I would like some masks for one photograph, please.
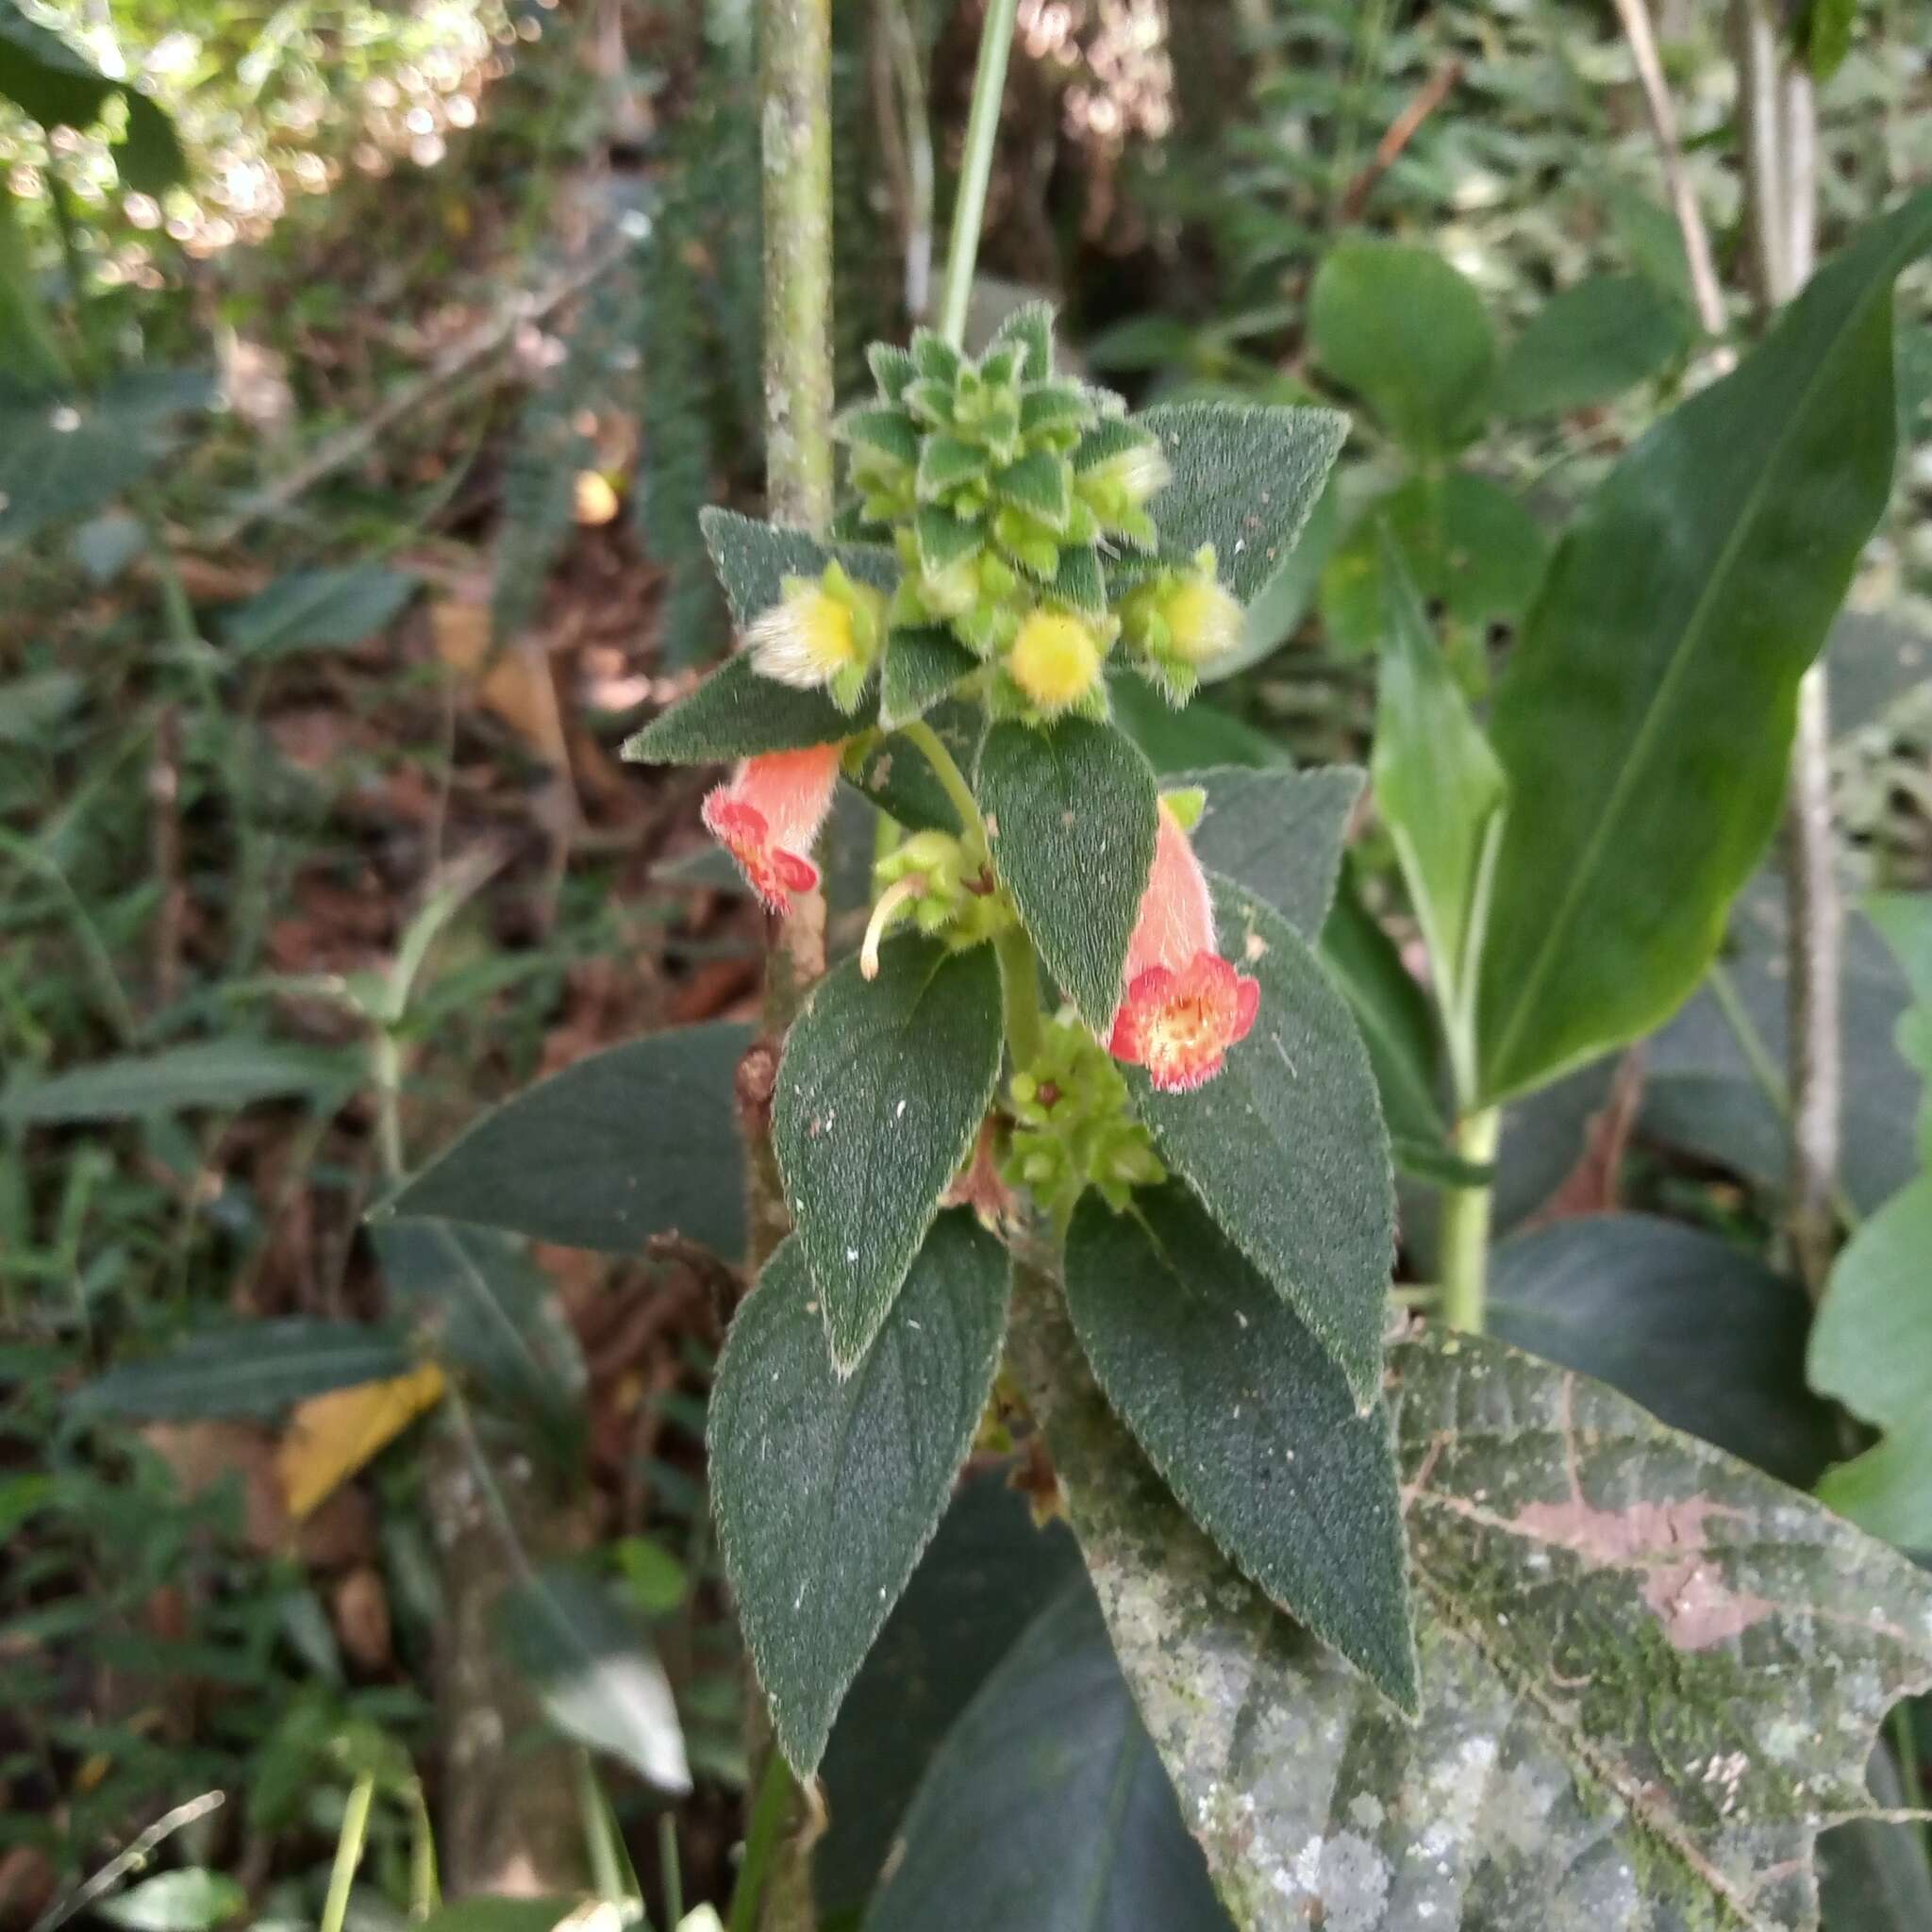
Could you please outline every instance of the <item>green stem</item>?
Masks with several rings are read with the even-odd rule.
[[[939,327],[944,340],[957,348],[962,343],[1017,8],[1017,0],[989,0],[976,66],[962,162],[953,212]]]
[[[903,734],[923,753],[958,817],[962,835],[984,837],[985,829],[974,796],[962,772],[937,732],[922,718],[901,727]]]
[[[1488,1186],[1443,1189],[1440,1246],[1441,1251],[1441,1316],[1451,1326],[1472,1333],[1483,1332],[1486,1313],[1487,1268],[1491,1209],[1491,1188]],[[1473,1164],[1488,1166],[1494,1158],[1500,1130],[1500,1109],[1492,1107],[1465,1115],[1455,1127],[1451,1141],[1457,1154]]]
[[[660,1875],[666,1925],[675,1932],[684,1916],[681,1867],[675,1812],[668,1810],[659,1814],[658,1824]]]
[[[1041,1058],[1043,1047],[1043,1023],[1039,991],[1038,967],[1033,948],[1023,928],[1015,924],[999,932],[994,941],[1001,974],[1007,1035],[1015,1071],[1028,1067]]]
[[[755,1801],[739,1874],[732,1893],[727,1932],[755,1932],[769,1868],[791,1810],[793,1779],[781,1753],[772,1752]]]
[[[616,1834],[588,1751],[580,1747],[575,1753],[578,1802],[593,1889],[601,1899],[621,1906],[626,1903],[630,1895],[616,1849]]]
[[[357,1779],[347,1800],[320,1925],[320,1932],[343,1932],[352,1885],[361,1858],[375,1790],[375,1775],[366,1774]]]
[[[417,1921],[426,1919],[441,1904],[441,1890],[433,1824],[420,1784],[412,1788],[412,1812],[410,1871],[411,1918]]]

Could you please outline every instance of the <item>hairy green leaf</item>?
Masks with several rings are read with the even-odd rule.
[[[1389,1368],[1417,1605],[1423,1710],[1411,1725],[1237,1575],[1130,1451],[1050,1296],[1023,1270],[1013,1323],[1012,1357],[1047,1434],[1114,1645],[1225,1904],[1241,1932],[1296,1923],[1461,1932],[1649,1932],[1660,1925],[1807,1929],[1817,1923],[1811,1848],[1820,1825],[1865,1807],[1864,1768],[1878,1721],[1893,1700],[1932,1681],[1932,1587],[1893,1553],[1728,1456],[1669,1431],[1614,1392],[1478,1337],[1434,1333],[1392,1349]]]
[[[494,1226],[558,1244],[618,1254],[638,1254],[654,1235],[677,1233],[731,1259],[741,1254],[745,1239],[733,1077],[753,1033],[742,1024],[715,1022],[657,1034],[589,1056],[525,1091],[475,1123],[379,1210],[384,1214],[434,1217]]]
[[[1347,434],[1347,418],[1337,411],[1300,406],[1280,408],[1223,403],[1157,405],[1139,423],[1157,437],[1173,471],[1173,481],[1152,503],[1165,554],[1189,558],[1204,544],[1214,545],[1220,579],[1242,604],[1251,604],[1285,565],[1307,524]]]
[[[997,962],[990,946],[955,953],[938,941],[906,936],[881,948],[879,975],[869,982],[850,960],[823,980],[787,1038],[774,1101],[774,1147],[840,1374],[851,1374],[879,1333],[940,1205],[940,1197],[972,1147],[996,1083],[1003,1046]]]
[[[1292,769],[1292,760],[1279,743],[1200,696],[1178,710],[1138,672],[1119,668],[1107,678],[1113,722],[1140,747],[1158,774],[1163,776],[1210,765]]]
[[[894,629],[889,635],[884,659],[878,712],[881,728],[890,732],[921,716],[948,695],[960,681],[978,668],[978,660],[942,626]]]
[[[1208,794],[1203,815],[1191,835],[1195,853],[1205,866],[1259,896],[1310,941],[1320,933],[1335,895],[1347,824],[1361,791],[1361,773],[1345,765],[1304,772],[1212,766],[1175,774],[1167,790],[1199,787]]]
[[[827,544],[801,530],[774,525],[713,506],[700,512],[700,525],[719,580],[724,589],[735,626],[742,632],[758,614],[781,601],[786,575],[817,577],[835,558],[854,580],[891,592],[900,575],[893,552],[878,545]]]
[[[853,713],[842,712],[823,690],[799,690],[758,675],[748,655],[732,656],[688,694],[624,743],[621,755],[628,760],[649,763],[695,764],[719,762],[841,741],[869,726],[876,711],[875,689],[868,691]]]
[[[815,1773],[841,1702],[941,1518],[992,1383],[1005,1320],[1011,1266],[999,1243],[960,1208],[936,1220],[881,1329],[855,1371],[841,1380],[828,1351],[824,1321],[796,1237],[778,1248],[737,1316],[717,1369],[708,1435],[711,1499],[733,1593],[782,1748],[801,1778]]]
[[[17,1070],[0,1094],[0,1123],[15,1125],[48,1124],[94,1120],[129,1120],[196,1109],[237,1109],[268,1100],[308,1098],[325,1105],[338,1100],[358,1083],[361,1074],[356,1057],[339,1052],[237,1037],[179,1044],[149,1054],[117,1057],[38,1078]]]
[[[536,1693],[551,1722],[569,1739],[617,1758],[658,1790],[679,1794],[691,1789],[683,1736],[665,1671],[636,1623],[619,1606],[604,1582],[580,1569],[557,1564],[526,1575],[505,1591],[494,1607],[495,1630],[506,1657]]]
[[[1083,1349],[1104,1392],[1182,1505],[1246,1576],[1361,1670],[1392,1701],[1413,1710],[1417,1692],[1401,1514],[1387,1416],[1378,1403],[1361,1414],[1341,1369],[1265,1278],[1257,1274],[1177,1181],[1157,1191],[1141,1191],[1130,1212],[1117,1215],[1092,1192],[1080,1203],[1066,1240],[1066,1301]]]
[[[1155,777],[1143,755],[1115,728],[1070,717],[1043,729],[1008,721],[993,724],[981,749],[974,789],[987,824],[995,872],[1009,890],[1046,969],[1092,1028],[1104,1034],[1120,1001],[1124,957],[1152,867],[1158,815]]]
[[[864,1932],[931,1932],[938,1926],[1069,1932],[1225,1932],[1226,1921],[1114,1658],[1090,1587],[1076,1578],[1039,1615],[955,1724],[915,1795],[901,1835],[902,1850],[864,1922]]]
[[[1458,449],[1479,431],[1488,408],[1496,358],[1496,345],[1483,305],[1472,283],[1431,250],[1377,239],[1344,240],[1328,254],[1310,290],[1307,328],[1316,361],[1326,375],[1359,395],[1400,441],[1420,455],[1439,455]]]
[[[1218,878],[1212,882],[1222,952],[1260,984],[1260,1007],[1248,1039],[1229,1049],[1221,1074],[1194,1092],[1155,1091],[1141,1069],[1125,1070],[1137,1110],[1156,1135],[1163,1159],[1188,1181],[1214,1218],[1341,1366],[1359,1407],[1374,1403],[1380,1385],[1384,1314],[1394,1252],[1394,1208],[1389,1149],[1368,1058],[1346,1005],[1303,939],[1257,896]]]
[[[78,1389],[68,1407],[71,1416],[165,1420],[270,1416],[304,1398],[336,1389],[401,1376],[414,1365],[406,1339],[396,1331],[358,1323],[295,1317],[245,1324],[196,1333],[158,1357],[125,1362]]]
[[[1503,415],[1519,421],[1559,415],[1601,405],[1659,373],[1687,352],[1695,339],[1694,315],[1645,275],[1597,275],[1587,278],[1549,299],[1505,354],[1496,382],[1496,404]]]
[[[1690,993],[1718,948],[1725,908],[1760,856],[1782,805],[1798,681],[1819,648],[1890,491],[1893,458],[1892,278],[1932,242],[1932,192],[1924,192],[1869,228],[1819,275],[1734,373],[1676,408],[1624,458],[1567,533],[1499,688],[1491,730],[1511,785],[1480,999],[1484,1085],[1491,1099],[1523,1091],[1657,1024]]]

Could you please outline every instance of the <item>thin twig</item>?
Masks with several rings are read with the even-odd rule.
[[[1351,222],[1359,216],[1377,182],[1398,159],[1430,114],[1436,110],[1463,77],[1464,62],[1455,58],[1436,70],[1387,129],[1370,161],[1353,177],[1339,205],[1340,219]]]
[[[1618,15],[1633,55],[1672,208],[1684,245],[1695,304],[1702,326],[1712,337],[1723,337],[1726,325],[1724,304],[1706,224],[1686,169],[1674,106],[1666,82],[1646,0],[1615,0]]]
[[[35,1923],[30,1932],[51,1932],[108,1892],[128,1873],[142,1869],[154,1851],[168,1838],[220,1807],[226,1801],[225,1792],[218,1790],[205,1793],[168,1811],[92,1878],[49,1907]]]

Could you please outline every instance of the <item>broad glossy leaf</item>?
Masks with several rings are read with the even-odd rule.
[[[733,1086],[736,1068],[753,1036],[749,1025],[716,1022],[658,1034],[591,1055],[528,1089],[475,1123],[387,1205],[383,1212],[476,1223],[563,1245],[619,1254],[638,1254],[653,1236],[675,1232],[734,1260],[745,1245],[741,1155]]]
[[[661,1790],[679,1794],[691,1789],[683,1736],[665,1672],[638,1624],[621,1608],[604,1582],[580,1569],[556,1564],[527,1575],[504,1591],[495,1607],[496,1633],[507,1658],[533,1690],[554,1725],[573,1740],[613,1757]]]
[[[627,760],[648,763],[696,764],[719,762],[841,741],[869,727],[876,713],[876,686],[868,691],[853,713],[843,713],[823,690],[799,690],[758,675],[747,655],[731,656],[689,693],[625,742],[620,755]]]
[[[1158,815],[1155,776],[1144,756],[1118,729],[1071,717],[1042,730],[1010,721],[993,724],[982,747],[974,788],[987,824],[995,871],[1009,891],[1048,972],[1095,1031],[1105,1032],[1120,1002],[1124,958],[1152,865]]]
[[[1390,598],[1380,531],[1386,528],[1422,596],[1454,624],[1472,633],[1486,633],[1491,625],[1516,625],[1529,608],[1544,574],[1551,548],[1542,528],[1517,499],[1486,477],[1457,468],[1439,478],[1417,476],[1370,504],[1333,553],[1322,576],[1321,608],[1331,649],[1345,657],[1370,657],[1381,648],[1391,625]]]
[[[842,1703],[819,1773],[827,1794],[830,1826],[814,1850],[815,1889],[822,1919],[864,1905],[897,1836],[899,1823],[937,1748],[986,1679],[1035,1617],[1082,1571],[1078,1551],[1064,1522],[1034,1523],[1031,1503],[1008,1483],[1008,1469],[997,1468],[963,1477],[955,1498]]]
[[[1090,1587],[1075,1578],[1030,1626],[961,1716],[934,1759],[905,1820],[897,1858],[863,1924],[866,1932],[1226,1932],[1227,1922],[1114,1658]]]
[[[1498,690],[1491,733],[1512,786],[1480,1000],[1485,1088],[1492,1099],[1521,1091],[1658,1024],[1692,990],[1717,949],[1725,908],[1757,863],[1781,808],[1798,680],[1819,648],[1890,491],[1893,458],[1892,277],[1932,242],[1932,192],[1872,225],[1819,275],[1733,374],[1679,407],[1624,458],[1568,531]]]
[[[1091,1191],[1076,1211],[1067,1240],[1064,1288],[1074,1325],[1100,1387],[1179,1501],[1236,1566],[1307,1626],[1356,1664],[1392,1701],[1412,1710],[1418,1699],[1402,1523],[1387,1416],[1378,1403],[1364,1415],[1335,1361],[1267,1281],[1238,1252],[1178,1181],[1138,1192],[1131,1211],[1118,1215]]]
[[[1340,1365],[1360,1407],[1374,1402],[1380,1386],[1383,1323],[1394,1249],[1394,1208],[1388,1143],[1369,1060],[1345,1002],[1301,937],[1260,900],[1224,880],[1212,881],[1222,953],[1261,985],[1259,1009],[1248,1039],[1229,1049],[1221,1074],[1192,1093],[1158,1093],[1137,1067],[1125,1070],[1136,1109],[1154,1131],[1165,1162],[1187,1180],[1213,1217]]]
[[[1374,239],[1350,239],[1331,249],[1310,291],[1307,325],[1315,358],[1324,373],[1360,396],[1399,441],[1417,453],[1438,454],[1457,449],[1477,434],[1486,414],[1496,358],[1496,344],[1479,296],[1470,282],[1431,250]]]
[[[1048,1435],[1117,1655],[1241,1932],[1299,1923],[1479,1932],[1651,1932],[1661,1924],[1808,1929],[1817,1916],[1809,1853],[1820,1824],[1867,1805],[1862,1777],[1877,1724],[1892,1701],[1932,1681],[1932,1587],[1893,1553],[1730,1457],[1665,1429],[1616,1393],[1478,1337],[1430,1334],[1391,1351],[1391,1386],[1416,1591],[1423,1709],[1412,1725],[1237,1575],[1142,1465],[1084,1372],[1065,1319],[1024,1274],[1013,1325],[1013,1359]]]
[[[1361,792],[1361,773],[1346,765],[1301,772],[1287,770],[1259,771],[1237,766],[1215,766],[1177,774],[1166,789],[1202,788],[1208,795],[1205,809],[1191,837],[1196,854],[1205,866],[1261,897],[1310,941],[1319,934],[1334,899],[1347,823]]]
[[[823,1313],[795,1236],[778,1248],[738,1314],[717,1369],[707,1435],[712,1507],[740,1618],[786,1756],[802,1778],[815,1773],[841,1702],[941,1519],[992,1384],[1006,1316],[1011,1265],[998,1241],[978,1227],[970,1210],[954,1209],[935,1222],[880,1331],[858,1366],[842,1380],[829,1355]]]
[[[433,1355],[443,1363],[468,1370],[499,1402],[541,1424],[552,1441],[567,1452],[582,1442],[587,1371],[575,1331],[563,1315],[549,1281],[512,1240],[493,1228],[410,1217],[385,1221],[374,1227],[373,1241],[388,1287],[390,1309],[413,1325],[428,1328]]]
[[[157,371],[127,374],[111,379],[91,397],[53,398],[18,390],[0,379],[0,549],[17,544],[48,524],[92,515],[144,475],[175,449],[181,417],[210,405],[215,391],[207,377],[192,372]]]
[[[1645,1137],[1719,1162],[1775,1196],[1787,1184],[1790,1156],[1783,1068],[1788,1064],[1787,915],[1781,878],[1769,869],[1753,880],[1732,908],[1721,994],[1713,976],[1644,1049],[1644,1081],[1639,1123]],[[1846,917],[1842,956],[1841,1045],[1845,1067],[1840,1177],[1854,1207],[1869,1215],[1917,1174],[1912,1126],[1923,1092],[1920,1077],[1900,1053],[1893,1038],[1907,1004],[1907,986],[1896,961],[1861,910],[1853,908]],[[1751,1045],[1740,1039],[1739,1025],[1750,1028]]]
[[[297,572],[282,577],[223,616],[220,625],[223,641],[233,650],[247,656],[273,657],[306,649],[355,646],[385,628],[408,604],[421,581],[414,574],[366,563],[352,567]]]
[[[1505,354],[1497,377],[1495,405],[1503,415],[1519,421],[1563,414],[1603,404],[1658,374],[1689,349],[1695,338],[1694,318],[1680,302],[1642,275],[1593,275],[1548,300]]]
[[[1643,1214],[1613,1213],[1566,1219],[1504,1241],[1491,1256],[1490,1326],[1502,1341],[1618,1389],[1669,1425],[1703,1439],[1799,1489],[1810,1486],[1836,1450],[1836,1419],[1805,1385],[1805,1354],[1810,1309],[1803,1291],[1744,1249],[1703,1230]]]
[[[15,1125],[133,1119],[202,1108],[237,1109],[267,1100],[312,1098],[319,1103],[332,1102],[358,1083],[361,1071],[355,1057],[341,1053],[237,1037],[184,1044],[143,1056],[117,1057],[37,1079],[16,1074],[0,1095],[0,1122]]]
[[[414,1363],[406,1338],[397,1331],[358,1323],[294,1317],[249,1323],[193,1335],[160,1355],[122,1364],[82,1386],[69,1402],[68,1412],[76,1418],[119,1417],[144,1421],[269,1416],[307,1397],[362,1383],[390,1380],[407,1374]]]
[[[801,530],[776,525],[713,506],[701,511],[699,521],[714,569],[724,590],[735,626],[742,632],[758,615],[781,600],[786,575],[816,577],[835,557],[854,579],[888,592],[897,582],[900,568],[891,549],[868,544],[827,544]]]
[[[1214,402],[1158,405],[1138,421],[1158,438],[1173,470],[1173,481],[1151,504],[1166,555],[1190,558],[1205,543],[1214,545],[1220,579],[1241,603],[1250,605],[1286,563],[1301,535],[1347,434],[1347,418],[1337,411],[1307,407],[1280,408]]]
[[[1400,556],[1385,533],[1382,549],[1385,621],[1372,769],[1376,805],[1393,841],[1414,909],[1423,930],[1442,1008],[1460,1020],[1471,1005],[1483,945],[1490,877],[1507,810],[1507,786],[1501,767],[1443,658]]]
[[[951,692],[960,680],[978,668],[978,659],[941,627],[897,629],[890,634],[883,664],[878,720],[888,732],[924,714]]]
[[[822,981],[786,1040],[772,1113],[776,1157],[839,1371],[850,1374],[878,1334],[939,1207],[940,1198],[973,1145],[996,1083],[1003,1043],[998,968],[990,945],[955,953],[939,941],[906,936],[882,947],[877,979],[864,980],[857,961],[847,961]]]

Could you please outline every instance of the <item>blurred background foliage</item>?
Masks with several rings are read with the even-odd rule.
[[[160,1861],[202,1888],[124,1899],[126,1924],[314,1924],[354,1794],[374,1794],[354,1922],[387,1927],[423,1900],[425,1804],[451,1889],[486,1884],[565,1833],[544,1876],[616,1848],[651,1901],[724,1897],[744,1771],[738,1653],[703,1501],[702,1403],[732,1287],[701,1253],[660,1241],[637,1257],[377,1252],[362,1221],[402,1171],[491,1101],[613,1041],[752,1010],[760,929],[694,834],[698,783],[617,768],[614,743],[729,641],[695,525],[703,503],[756,504],[760,445],[758,165],[749,0],[33,1],[0,21],[47,28],[173,119],[180,178],[134,182],[127,101],[52,136],[0,101],[0,1923],[29,1925],[170,1808],[214,1790],[229,1802],[175,1828]],[[1706,355],[1627,47],[1597,0],[1024,0],[977,296],[985,315],[1043,289],[1088,367],[1132,394],[1343,400],[1357,424],[1331,493],[1208,707],[1136,719],[1158,764],[1365,757],[1380,597],[1372,510],[1390,523],[1467,689],[1480,694],[1536,591],[1554,531]],[[1761,1253],[1781,1185],[1721,986],[1661,1037],[1647,1096],[1566,1082],[1523,1112],[1503,1214],[1645,1208]],[[1840,824],[1856,880],[1922,890],[1932,861],[1932,263],[1899,285],[1900,486],[1833,641]],[[841,0],[834,11],[841,387],[930,299],[931,240],[958,156],[978,10],[967,0]],[[1898,189],[1932,178],[1932,72],[1913,0],[1866,0],[1821,95],[1823,249]],[[615,1834],[600,1837],[556,1669],[503,1664],[472,1610],[514,1571],[606,1685],[666,1673],[698,1792],[673,1809],[636,1769],[653,1719],[602,1737]],[[1697,192],[1729,287],[1742,281],[1732,79],[1712,8],[1662,0],[1657,18]],[[1853,1088],[1895,1167],[1916,1098],[1889,1056],[1905,990],[1882,948],[1857,948]],[[328,1353],[428,1321],[441,1337],[434,1387],[402,1352],[370,1411],[307,1407],[341,1380]],[[889,1832],[843,1816],[831,1844],[826,1923],[854,1923]],[[1373,819],[1351,861],[1382,955],[1413,944]],[[832,1776],[885,1804],[863,1740],[841,1733]],[[898,1655],[849,1722],[891,1730]],[[185,1386],[155,1368],[182,1336],[213,1338]],[[834,827],[837,867],[864,879],[863,814]],[[478,1710],[495,1753],[450,1749]],[[1428,1220],[1407,1222],[1411,1271],[1425,1265]],[[972,1574],[998,1567],[963,1529]]]

